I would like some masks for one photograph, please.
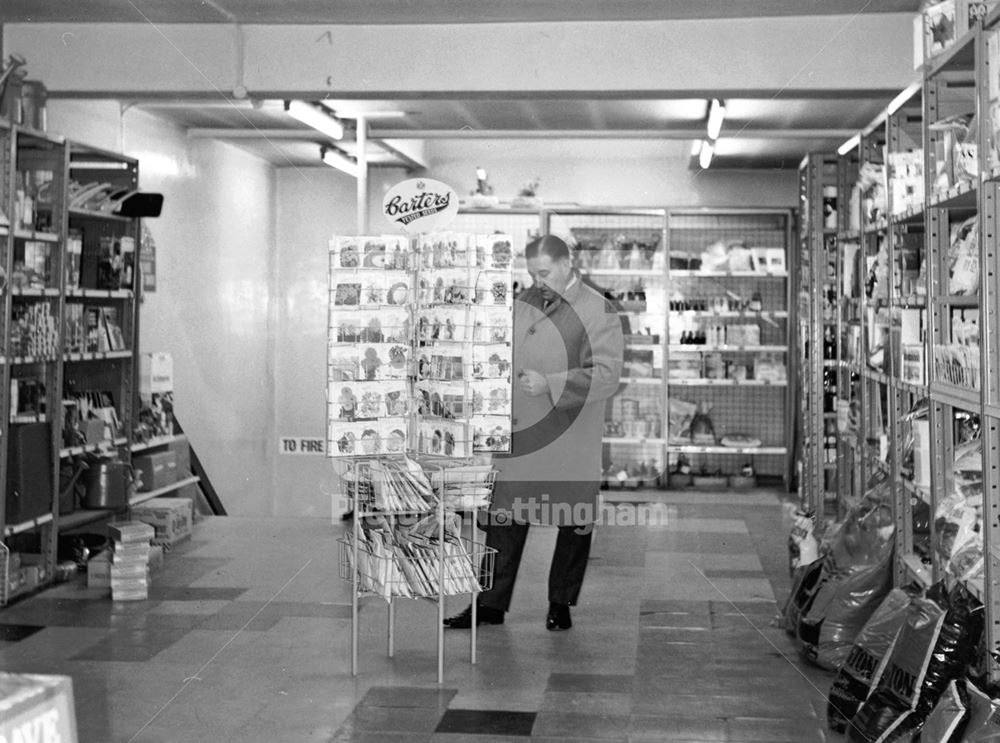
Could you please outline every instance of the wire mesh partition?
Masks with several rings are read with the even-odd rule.
[[[751,213],[729,212],[707,214],[678,212],[670,214],[670,246],[671,268],[696,270],[702,266],[689,263],[713,243],[745,243],[746,248],[780,248],[784,250],[786,246],[789,218],[786,213]],[[686,257],[689,265],[681,265],[673,261],[683,261]]]

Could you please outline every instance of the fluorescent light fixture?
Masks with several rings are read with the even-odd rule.
[[[692,144],[691,153],[691,157],[697,157],[701,150],[702,144],[702,140],[694,140]]]
[[[310,103],[297,100],[285,101],[285,110],[293,117],[301,122],[334,139],[341,140],[344,136],[344,128],[342,123],[334,117]]]
[[[126,170],[131,167],[129,163],[123,162],[81,161],[74,161],[70,160],[70,170]]]
[[[319,101],[320,105],[325,109],[342,118],[352,119],[356,118],[375,119],[390,119],[403,118],[407,116],[407,112],[400,110],[369,110],[353,109],[348,106],[340,106],[334,101]]]
[[[715,146],[714,142],[708,140],[702,141],[699,157],[699,164],[702,169],[708,169],[714,154]]]
[[[724,103],[718,99],[712,99],[709,108],[707,124],[707,135],[710,140],[714,140],[718,139],[725,116],[726,110]]]
[[[359,167],[356,161],[336,149],[330,148],[321,148],[321,159],[326,164],[356,178],[359,176]]]
[[[855,135],[841,145],[837,151],[838,155],[844,156],[852,150],[859,146],[860,142],[860,133]]]
[[[918,81],[910,85],[898,94],[890,103],[887,108],[887,112],[890,116],[894,114],[919,91],[922,89],[922,82]]]

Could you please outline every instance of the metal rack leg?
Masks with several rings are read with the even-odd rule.
[[[438,600],[438,620],[437,625],[438,639],[437,678],[439,685],[443,684],[444,672],[444,621],[445,605],[444,596],[439,593]]]
[[[359,611],[357,586],[352,586],[352,621],[351,644],[351,661],[352,675],[356,676],[358,672],[358,641],[359,637],[358,626],[358,617]]]
[[[395,602],[391,599],[387,605],[387,654],[390,658],[394,656],[394,649],[395,633],[394,629],[395,621]]]
[[[470,639],[470,664],[476,664],[477,632],[477,603],[478,593],[474,592],[471,595],[471,616]]]

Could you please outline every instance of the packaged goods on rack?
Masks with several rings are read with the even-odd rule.
[[[432,468],[428,470],[431,485],[437,496],[444,499],[446,508],[458,510],[471,510],[488,507],[491,500],[496,473],[491,464],[460,464],[451,466],[442,465],[440,469]]]
[[[901,588],[894,588],[888,593],[857,635],[844,662],[838,670],[828,695],[827,716],[828,727],[835,732],[843,733],[874,687],[878,685],[887,663],[890,650],[908,614],[912,594]]]
[[[852,743],[872,743],[876,741],[905,740],[917,733],[945,690],[949,682],[964,675],[968,664],[972,662],[984,628],[983,607],[971,596],[962,584],[957,584],[949,591],[942,582],[930,588],[925,598],[911,600],[906,620],[890,652],[886,668],[877,686],[852,720],[847,732],[847,742]]]
[[[949,273],[948,292],[952,295],[973,295],[979,293],[980,260],[979,251],[978,216],[973,216],[960,223],[953,224],[951,229],[947,263]]]
[[[978,135],[976,119],[972,113],[952,115],[929,124],[930,132],[936,134],[934,141],[934,160],[936,169],[932,176],[932,192],[939,198],[953,188],[972,186],[978,178],[978,146],[976,140]]]
[[[891,215],[896,216],[915,208],[922,208],[924,200],[924,154],[922,148],[909,152],[887,152],[886,157],[889,181],[889,190],[892,201],[890,208]]]
[[[504,235],[476,235],[447,232],[423,235],[415,242],[404,236],[335,237],[330,243],[330,302],[328,362],[328,455],[334,457],[415,452],[463,459],[478,451],[508,451],[510,438],[512,285],[510,239]]]
[[[52,312],[52,307],[46,301],[14,305],[10,330],[10,355],[49,359],[54,358],[58,351],[59,334],[57,321]]]
[[[349,580],[356,575],[359,589],[387,599],[454,595],[482,591],[481,577],[487,572],[482,570],[482,558],[491,553],[488,548],[458,536],[455,525],[446,526],[444,543],[437,542],[438,526],[431,515],[412,524],[390,523],[382,517],[368,517],[359,533],[359,542],[355,546],[353,532],[347,532],[341,542],[341,576]],[[356,553],[358,565],[353,566],[353,557]]]
[[[947,383],[977,391],[980,387],[980,350],[978,346],[954,344],[933,346],[936,379]]]
[[[360,461],[350,468],[344,477],[349,496],[362,504],[365,508],[383,511],[424,511],[436,507],[438,497],[424,469],[411,458],[399,456]]]

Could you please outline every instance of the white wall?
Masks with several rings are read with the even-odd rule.
[[[182,130],[133,109],[121,114],[117,102],[50,101],[49,131],[140,158],[140,186],[166,195],[162,216],[144,221],[156,243],[157,290],[146,296],[140,312],[140,349],[173,354],[176,413],[225,505],[231,513],[265,515],[271,512],[271,476],[274,469],[274,393],[272,296],[274,292],[275,180],[272,166],[236,148],[205,140],[188,140]]]
[[[313,437],[326,440],[326,363],[328,283],[328,242],[334,234],[356,234],[356,181],[334,169],[324,166],[317,168],[277,169],[276,311],[275,396],[274,414],[277,436]],[[331,461],[322,456],[278,453],[274,470],[274,514],[287,516],[340,514],[342,507]],[[388,232],[389,226],[379,210],[385,190],[406,176],[400,169],[373,169],[369,175],[370,233]],[[271,447],[278,452],[277,438]]]

